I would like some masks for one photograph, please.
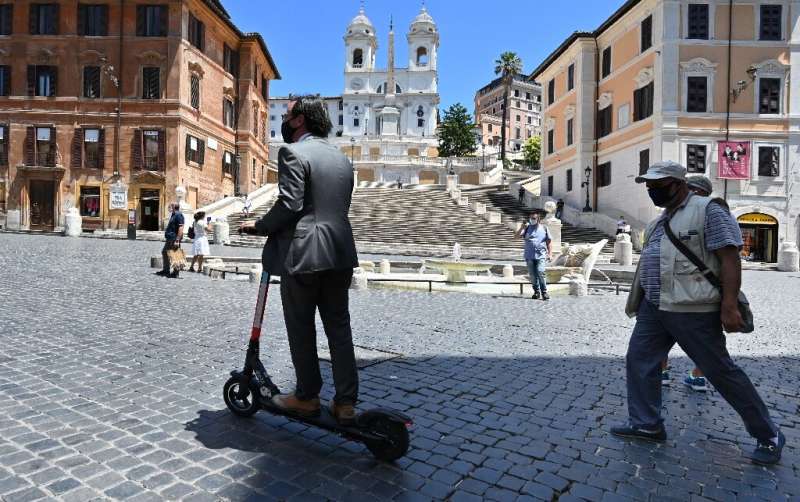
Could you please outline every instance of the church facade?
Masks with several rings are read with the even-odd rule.
[[[445,160],[438,158],[438,64],[439,31],[434,21],[424,6],[410,25],[406,37],[408,59],[403,67],[398,65],[395,56],[395,34],[393,24],[388,28],[387,65],[384,69],[376,66],[376,58],[379,47],[378,33],[362,7],[346,28],[344,36],[344,87],[342,96],[325,97],[333,127],[329,140],[334,143],[353,160],[360,181],[445,184]],[[285,111],[288,97],[272,98],[270,104],[271,112],[278,118]],[[280,120],[272,121],[271,141],[280,142]],[[459,173],[463,166],[457,165],[452,169]]]

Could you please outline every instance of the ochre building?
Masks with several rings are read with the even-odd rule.
[[[690,1],[629,0],[594,31],[573,33],[529,77],[543,86],[542,195],[566,201],[566,221],[585,222],[612,232],[620,215],[638,229],[659,213],[642,186],[634,184],[634,178],[656,160],[674,160],[686,166],[690,175],[703,174],[712,180],[715,196],[726,197],[743,230],[745,245],[741,255],[745,260],[775,262],[781,243],[797,243],[800,202],[796,185],[800,147],[799,119],[800,67],[796,62],[800,37],[800,7],[797,1],[779,0]]]
[[[260,34],[240,32],[218,0],[92,0],[91,4],[70,0],[56,1],[0,0],[0,224],[10,229],[53,230],[62,226],[67,208],[79,208],[85,228],[122,228],[134,216],[139,229],[158,230],[163,227],[167,204],[174,200],[177,186],[186,188],[186,201],[193,209],[227,196],[248,193],[266,180],[269,82],[280,75]]]

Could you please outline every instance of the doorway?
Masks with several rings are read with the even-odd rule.
[[[138,227],[142,230],[151,231],[158,231],[160,228],[159,222],[160,206],[160,194],[159,190],[149,189],[142,189],[140,193],[140,205],[141,209],[140,218],[141,223]]]
[[[748,213],[737,218],[742,233],[743,243],[741,254],[743,260],[750,261],[773,263],[777,262],[778,221],[772,216],[760,213]]]
[[[54,229],[55,211],[54,194],[55,196],[54,182],[50,180],[31,180],[29,185],[30,201],[30,226],[31,230],[38,230],[51,231]]]

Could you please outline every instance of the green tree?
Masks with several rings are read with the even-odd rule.
[[[443,157],[458,156],[464,156],[475,152],[476,148],[474,131],[474,124],[470,115],[465,107],[459,103],[455,103],[445,110],[441,121],[438,128],[439,146],[439,155]]]
[[[508,100],[510,91],[514,78],[522,72],[522,61],[515,52],[505,51],[500,56],[495,62],[495,74],[501,75],[504,87],[503,102],[501,134],[501,160],[506,161],[506,128],[508,117]]]
[[[541,136],[537,135],[531,137],[523,144],[523,155],[525,162],[530,168],[538,165],[540,161],[541,151]]]

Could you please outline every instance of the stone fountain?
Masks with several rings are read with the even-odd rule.
[[[461,261],[461,248],[459,243],[455,243],[453,247],[452,260],[424,260],[423,265],[425,269],[430,268],[442,271],[446,277],[447,283],[462,283],[466,282],[466,272],[478,272],[487,271],[492,268],[492,264],[477,262],[469,262]]]

